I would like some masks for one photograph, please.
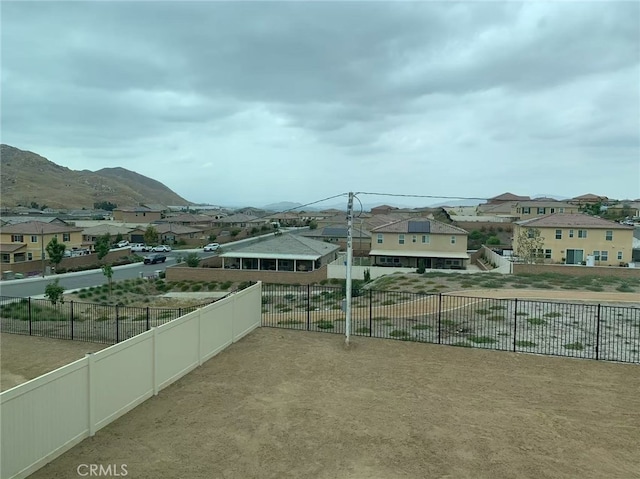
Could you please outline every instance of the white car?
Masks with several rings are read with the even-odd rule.
[[[215,251],[219,249],[220,247],[219,243],[211,243],[204,246],[204,250],[205,252],[210,251]]]
[[[129,246],[129,242],[125,240],[118,242],[116,246],[119,248],[123,248],[124,247]]]
[[[146,246],[145,244],[140,243],[130,244],[131,247],[131,251],[134,252],[146,252],[150,250],[151,248]]]
[[[159,245],[154,247],[150,250],[153,252],[170,252],[172,248],[166,245]]]

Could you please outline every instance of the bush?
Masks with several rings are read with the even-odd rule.
[[[64,300],[63,296],[64,292],[64,287],[61,286],[58,279],[56,279],[47,285],[45,289],[45,296],[50,300],[53,305],[57,304],[59,302],[64,304]]]
[[[188,267],[196,268],[199,264],[201,259],[200,258],[197,253],[193,252],[189,253],[186,257],[186,263]]]

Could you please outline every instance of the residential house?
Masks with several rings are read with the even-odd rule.
[[[568,200],[571,204],[581,205],[602,203],[606,203],[609,201],[608,197],[589,193],[583,195],[577,196]]]
[[[130,233],[134,229],[129,227],[107,223],[103,223],[95,226],[84,228],[82,231],[82,235],[83,247],[93,250],[96,242],[100,237],[108,234],[112,243],[120,236],[125,240],[131,241]]]
[[[316,270],[326,265],[337,258],[338,246],[297,235],[289,234],[275,236],[271,239],[250,244],[244,247],[219,255],[222,260],[222,267],[227,268],[245,270],[283,271],[296,272],[308,272]]]
[[[114,208],[113,215],[114,221],[117,221],[129,223],[151,223],[162,219],[163,214],[161,210],[148,208],[146,207],[139,206],[135,207]]]
[[[517,222],[514,228],[514,256],[526,256],[527,252],[522,251],[522,247],[517,239],[524,231],[529,235],[534,235],[534,230],[539,230],[542,243],[541,248],[535,253],[541,262],[549,263],[580,264],[586,263],[592,255],[595,266],[615,266],[632,262],[633,236],[633,227],[585,214],[551,214]]]
[[[385,214],[384,215],[390,214],[394,211],[399,209],[399,208],[384,204],[385,205],[381,205],[371,208],[370,213],[373,215]]]
[[[201,243],[206,238],[202,229],[171,223],[165,223],[163,224],[159,224],[154,226],[159,236],[160,243],[170,245],[175,244],[182,240],[189,244],[194,242],[188,240],[199,240]]]
[[[212,228],[215,221],[215,219],[211,216],[203,214],[182,213],[172,216],[167,216],[162,222],[177,224],[194,228],[202,228],[200,229]]]
[[[214,221],[215,225],[219,227],[226,227],[245,228],[255,226],[259,226],[268,222],[267,218],[261,218],[251,215],[239,213],[222,218],[220,218]]]
[[[82,228],[66,225],[33,221],[26,222],[3,226],[0,232],[0,251],[2,263],[13,263],[43,259],[47,259],[46,247],[53,238],[66,245],[67,249],[82,248]]]
[[[65,226],[69,226],[69,223],[60,218],[56,216],[33,216],[19,215],[17,216],[2,216],[3,224],[12,224],[32,222],[34,221],[39,222],[52,224],[56,224]]]
[[[442,269],[465,269],[470,257],[467,253],[467,231],[432,219],[411,218],[401,220],[372,229],[372,247],[370,254],[374,266],[389,266]]]
[[[348,229],[345,223],[332,225],[301,232],[302,236],[338,245],[342,250],[346,250],[347,246],[347,237]],[[354,223],[352,230],[352,242],[354,255],[359,256],[368,256],[371,248],[371,235],[368,231],[361,229],[360,224]]]
[[[537,200],[523,201],[519,201],[512,204],[511,209],[511,216],[522,220],[534,218],[549,214],[554,214],[558,213],[563,214],[575,214],[579,212],[578,206],[565,202],[551,200],[543,201],[535,199]]]

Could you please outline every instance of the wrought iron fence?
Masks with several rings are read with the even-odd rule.
[[[640,307],[512,299],[494,299],[446,294],[422,294],[393,291],[357,290],[352,299],[352,335],[451,345],[635,363],[640,363]],[[287,328],[345,334],[344,289],[340,287],[309,285],[300,286],[278,285],[263,285],[262,308],[262,326]]]
[[[49,300],[42,299],[7,297],[3,295],[0,299],[0,332],[22,334],[60,339],[68,339],[112,344],[122,341],[155,327],[170,321],[204,306],[206,304],[179,308],[160,308],[105,305],[72,301],[63,303],[52,304]]]

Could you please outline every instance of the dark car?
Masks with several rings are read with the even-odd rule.
[[[144,258],[144,264],[149,264],[164,263],[166,260],[166,256],[163,254],[153,254]]]

